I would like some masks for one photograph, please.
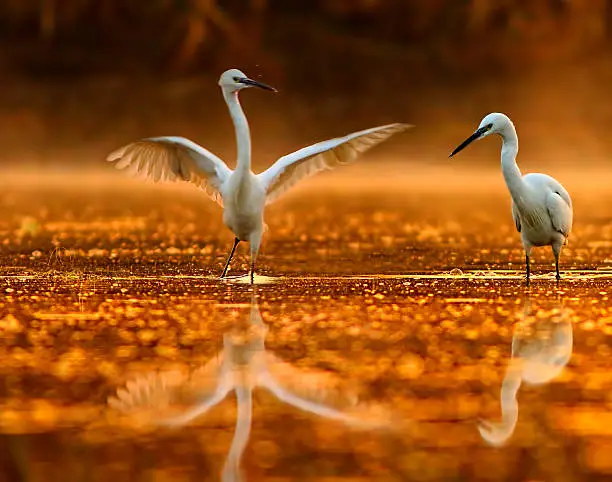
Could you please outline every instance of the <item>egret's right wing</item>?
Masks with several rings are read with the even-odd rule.
[[[205,191],[213,200],[222,205],[222,197],[219,188],[232,172],[224,162],[218,157],[199,145],[183,137],[168,136],[143,139],[124,146],[113,152],[107,157],[107,161],[116,163],[117,169],[127,169],[132,175],[139,175],[155,182],[162,181],[189,181]]]
[[[346,136],[327,140],[304,148],[280,158],[269,168],[257,176],[266,191],[266,204],[270,204],[288,190],[299,181],[327,169],[332,169],[338,166],[352,162],[362,153],[387,139],[397,133],[404,131],[412,126],[406,124],[397,123],[368,129],[350,134]]]
[[[571,231],[573,219],[573,215],[571,201],[566,193],[559,190],[559,192],[552,192],[547,196],[546,203],[547,210],[551,220],[554,229],[565,236],[567,238]]]

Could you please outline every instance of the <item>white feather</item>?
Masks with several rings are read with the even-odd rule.
[[[546,207],[554,229],[563,234],[567,238],[571,232],[573,220],[573,215],[571,201],[568,195],[567,199],[564,198],[561,191],[555,191],[549,193],[546,200]]]
[[[397,133],[404,131],[413,126],[406,124],[397,123],[388,125],[376,127],[357,132],[341,137],[320,142],[279,158],[272,166],[257,176],[266,191],[266,204],[272,203],[298,182],[321,171],[331,169],[355,161],[359,155]]]
[[[107,161],[116,163],[117,169],[125,169],[133,175],[144,177],[155,182],[166,181],[187,181],[192,183],[203,190],[216,202],[223,206],[220,190],[222,184],[228,179],[232,172],[222,160],[201,146],[183,137],[168,136],[144,139],[124,146],[109,155]]]

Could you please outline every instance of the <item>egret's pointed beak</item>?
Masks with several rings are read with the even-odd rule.
[[[248,86],[257,87],[274,92],[277,92],[277,89],[266,84],[250,79],[245,77],[238,80],[238,82]]]
[[[484,135],[487,131],[491,129],[491,125],[487,125],[478,129],[469,137],[457,147],[453,150],[449,157],[453,157],[456,154],[462,150],[474,141],[477,140]]]

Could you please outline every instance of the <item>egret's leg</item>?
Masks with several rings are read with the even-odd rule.
[[[555,259],[556,279],[558,284],[561,278],[560,273],[559,266],[559,262],[560,252],[561,248],[557,248],[553,245],[553,252]]]
[[[230,265],[230,263],[234,255],[236,248],[240,241],[237,237],[235,239],[230,253],[220,278],[224,278],[226,275]]]
[[[251,253],[251,262],[250,279],[250,283],[254,285],[254,276],[257,254],[258,256],[259,247],[261,240],[261,234],[260,233],[252,235],[250,243]]]
[[[529,286],[530,284],[530,258],[529,254],[526,254],[526,286]]]
[[[530,260],[531,252],[533,247],[528,241],[527,243],[525,239],[522,239],[525,252],[526,272],[526,286],[529,287],[530,285],[530,277],[531,273]]]
[[[250,279],[250,283],[253,284],[254,284],[254,275],[256,262],[257,252],[253,252],[252,250],[251,255],[251,260]]]

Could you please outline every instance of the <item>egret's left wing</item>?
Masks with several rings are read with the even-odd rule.
[[[299,181],[324,170],[332,169],[338,166],[352,162],[362,153],[376,145],[386,140],[393,135],[406,130],[412,126],[406,124],[397,123],[368,129],[350,134],[346,136],[324,141],[304,148],[280,158],[269,168],[258,176],[267,194],[266,204],[272,203]]]
[[[562,234],[567,238],[571,232],[573,220],[573,213],[571,204],[571,200],[566,192],[557,191],[549,193],[546,200],[546,207],[554,229]]]

